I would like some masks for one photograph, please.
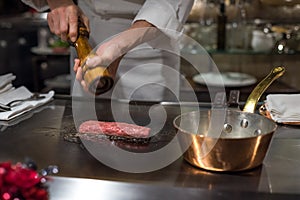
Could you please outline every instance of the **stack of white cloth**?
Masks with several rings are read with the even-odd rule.
[[[7,73],[9,74],[1,75],[0,78],[0,94],[8,91],[14,89],[12,82],[12,81],[16,79],[16,76],[11,73]]]
[[[9,73],[11,74],[0,75],[0,104],[6,106],[9,102],[17,100],[22,100],[27,99],[33,96],[33,93],[28,90],[25,86],[21,86],[17,88],[13,87],[12,81],[16,78],[13,74]],[[17,117],[46,103],[52,100],[54,95],[54,91],[49,91],[48,93],[44,94],[40,94],[38,95],[43,97],[42,98],[23,101],[21,101],[13,106],[10,107],[10,110],[4,111],[3,109],[0,113],[0,120],[6,120],[4,121],[10,120]]]
[[[300,122],[300,94],[271,94],[266,96],[266,106],[267,112],[268,110],[270,114],[272,119],[277,122],[282,123]]]

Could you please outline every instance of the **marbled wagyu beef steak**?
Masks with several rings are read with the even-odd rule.
[[[123,137],[140,138],[148,138],[150,134],[150,128],[136,125],[134,124],[130,124],[122,122],[108,122],[92,120],[91,120],[84,122],[80,125],[79,129],[79,133],[99,134],[103,134],[111,136]]]

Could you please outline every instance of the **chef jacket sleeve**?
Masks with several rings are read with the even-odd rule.
[[[193,5],[194,1],[195,0],[146,0],[141,9],[140,9],[133,22],[140,20],[145,20],[150,23],[159,28],[166,29],[170,29],[178,31],[182,31],[183,29],[183,24],[186,20]]]
[[[21,0],[23,3],[33,8],[39,12],[42,12],[47,10],[48,8],[49,10],[49,7],[46,0]]]

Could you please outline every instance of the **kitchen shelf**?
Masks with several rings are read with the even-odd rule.
[[[197,49],[189,49],[183,48],[180,53],[187,54],[195,55],[199,54],[203,54],[204,51],[211,55],[220,55],[218,54],[227,55],[270,55],[274,56],[279,55],[300,55],[300,51],[295,51],[292,53],[286,53],[268,52],[262,51],[244,50],[215,50]]]

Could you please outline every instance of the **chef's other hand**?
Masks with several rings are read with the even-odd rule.
[[[78,33],[78,18],[80,18],[87,28],[88,32],[89,30],[89,21],[85,14],[82,11],[72,0],[48,0],[48,2],[51,12],[48,13],[47,18],[49,27],[51,32],[58,36],[63,40],[66,41],[68,36],[69,36],[71,41],[74,42],[76,41]]]
[[[79,81],[82,87],[86,92],[90,92],[86,83],[83,79],[82,76],[83,74],[80,59],[75,59],[74,62],[74,70],[76,74],[76,80]],[[107,69],[111,75],[114,80],[115,77],[117,68],[118,68],[120,62],[122,57],[119,57],[119,58],[112,62],[107,68]],[[105,67],[104,65],[103,67]]]

